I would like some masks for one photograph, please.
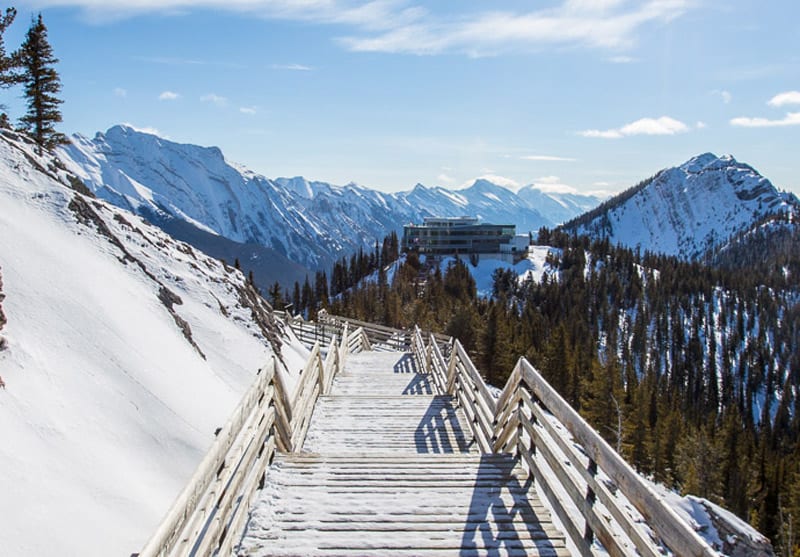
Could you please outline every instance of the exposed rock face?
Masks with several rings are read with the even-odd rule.
[[[3,290],[2,273],[2,268],[0,268],[0,332],[8,321],[3,311],[2,307],[2,303],[5,298],[5,296],[2,291]],[[7,346],[7,342],[4,337],[0,334],[0,351],[4,350]]]

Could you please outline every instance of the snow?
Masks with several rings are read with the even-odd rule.
[[[189,222],[201,229],[241,243],[253,243],[270,247],[311,269],[327,269],[336,260],[361,248],[368,250],[392,231],[400,233],[405,223],[422,221],[425,216],[456,216],[480,214],[490,222],[515,224],[522,233],[561,222],[577,215],[600,202],[599,198],[586,196],[581,203],[575,203],[573,194],[542,194],[534,201],[529,201],[505,188],[484,180],[477,181],[472,187],[455,192],[442,188],[430,188],[420,185],[408,192],[384,193],[353,184],[339,186],[306,180],[302,177],[269,179],[226,160],[219,148],[176,143],[121,124],[90,139],[80,135],[72,136],[72,144],[60,149],[58,154],[69,170],[79,176],[96,195],[124,209],[158,214],[163,211]]]
[[[462,258],[466,263],[476,283],[477,295],[482,298],[490,298],[493,293],[493,273],[498,269],[512,269],[517,275],[517,281],[521,284],[528,280],[540,283],[545,273],[552,275],[556,271],[545,262],[548,255],[554,249],[547,246],[530,246],[527,257],[514,264],[507,261],[481,256],[476,266]],[[439,264],[442,275],[446,272],[448,266],[455,263],[456,257],[443,257]]]
[[[718,157],[708,153],[690,159],[681,166],[661,171],[651,183],[620,204],[613,206],[590,222],[574,228],[576,232],[598,237],[608,237],[610,241],[646,251],[657,252],[689,259],[698,259],[710,248],[723,245],[730,237],[749,228],[766,216],[791,213],[799,207],[797,199],[791,194],[779,192],[770,182],[751,167],[728,156]]]
[[[36,158],[28,146],[0,138],[0,269],[2,273],[8,349],[0,353],[0,373],[7,387],[0,391],[0,486],[1,546],[6,555],[47,555],[55,550],[68,555],[130,554],[142,547],[211,444],[215,429],[223,424],[273,350],[250,318],[250,309],[240,306],[237,288],[245,284],[242,276],[145,224],[141,219],[98,201],[89,203],[127,251],[147,268],[146,273],[92,226],[79,224],[68,205],[75,193],[32,167],[28,157],[47,167],[51,161]],[[173,308],[188,323],[195,341],[205,358],[189,343],[158,296],[161,285],[178,295],[183,302]],[[284,358],[291,367],[303,356],[299,344],[286,347]]]

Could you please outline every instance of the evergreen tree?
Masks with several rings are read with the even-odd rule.
[[[17,77],[12,71],[15,66],[15,62],[14,58],[6,53],[3,35],[7,29],[13,22],[16,16],[16,9],[12,7],[6,9],[5,14],[0,15],[0,87],[9,87],[17,82]]]
[[[23,44],[14,56],[17,63],[22,69],[20,80],[24,85],[28,108],[27,114],[20,119],[23,127],[31,132],[38,146],[39,155],[45,149],[50,150],[60,144],[66,143],[66,137],[55,130],[55,124],[63,121],[59,106],[63,101],[57,96],[61,89],[60,77],[53,66],[58,62],[47,39],[47,30],[40,15],[31,24]]]

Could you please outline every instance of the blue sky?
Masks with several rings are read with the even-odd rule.
[[[800,193],[800,4],[797,0],[552,0],[540,2],[285,0],[39,0],[15,3],[20,15],[5,37],[8,49],[18,46],[33,14],[41,10],[57,57],[63,84],[63,132],[91,135],[120,122],[155,131],[175,141],[220,146],[227,157],[269,177],[298,175],[340,184],[352,181],[386,191],[408,189],[418,182],[457,188],[482,175],[513,186],[534,183],[583,191],[618,191],[701,152],[728,153],[758,169],[779,187]],[[18,89],[0,92],[13,117],[22,113]]]

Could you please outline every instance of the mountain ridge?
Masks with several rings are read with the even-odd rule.
[[[800,212],[800,202],[794,194],[780,191],[750,165],[738,162],[732,155],[717,156],[712,153],[704,153],[688,160],[680,166],[664,169],[629,189],[606,201],[596,208],[567,222],[559,228],[566,232],[609,241],[636,249],[676,256],[688,260],[712,260],[714,252],[766,219],[783,217]]]
[[[74,134],[71,143],[60,150],[59,155],[69,170],[76,174],[96,195],[118,206],[140,213],[181,219],[206,232],[222,236],[240,244],[257,244],[269,248],[310,270],[327,270],[334,261],[360,249],[371,249],[375,242],[392,232],[400,232],[404,223],[421,222],[425,216],[478,216],[484,220],[515,224],[521,234],[558,223],[512,191],[485,180],[478,180],[469,188],[454,190],[419,184],[407,192],[385,193],[352,183],[342,186],[307,179],[302,176],[270,179],[227,160],[219,148],[176,143],[120,124],[90,138]],[[601,199],[591,196],[565,198],[541,192],[552,206],[560,208],[559,218],[580,213]]]

